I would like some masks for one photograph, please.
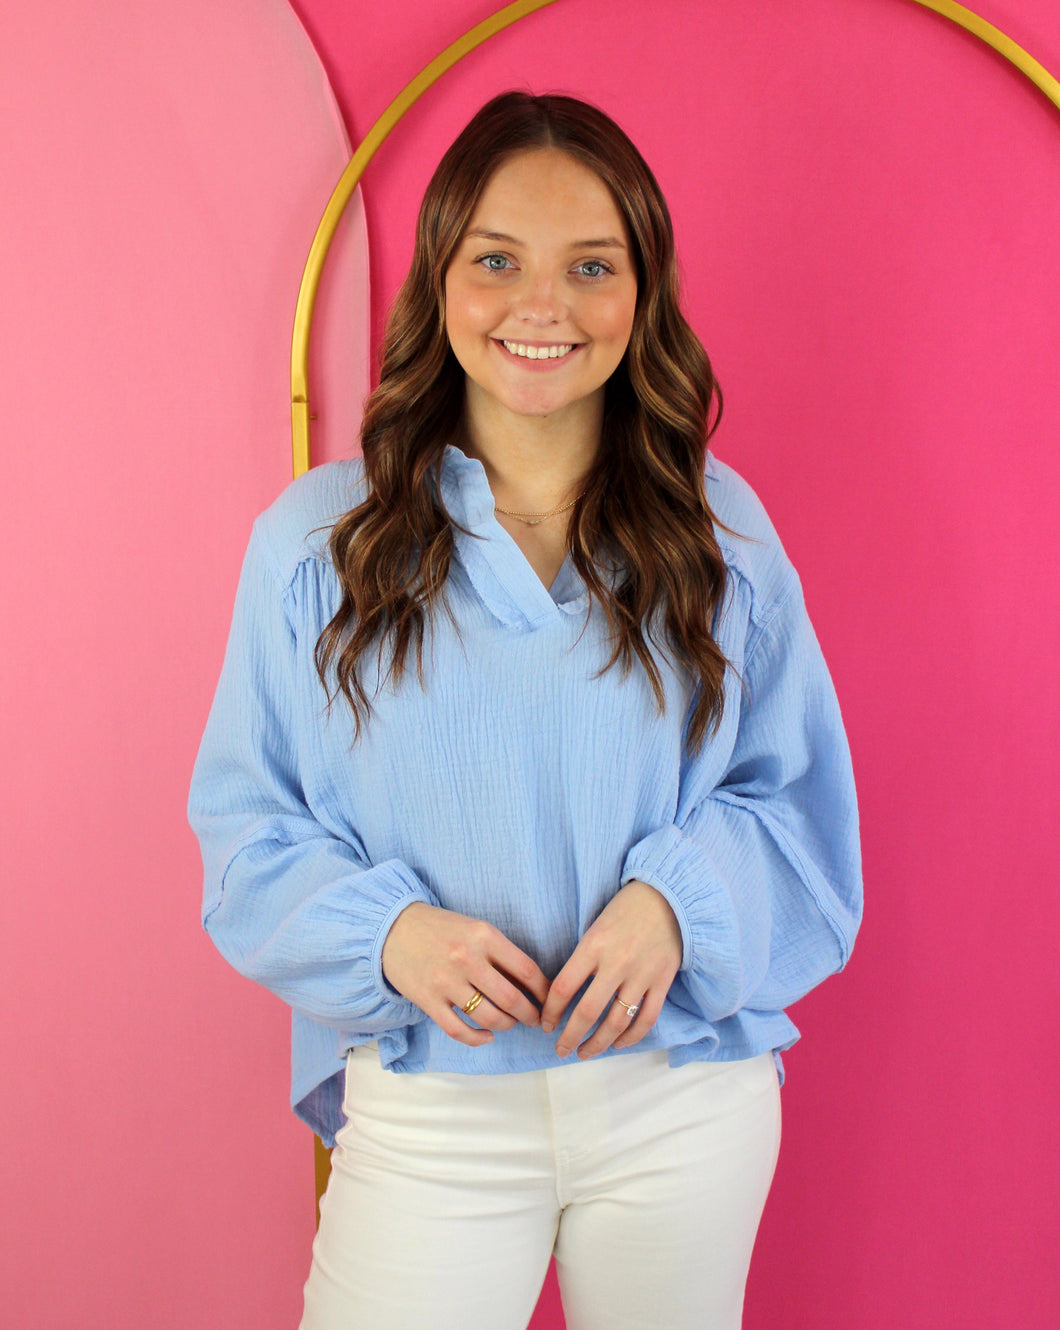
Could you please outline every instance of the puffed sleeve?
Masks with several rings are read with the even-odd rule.
[[[709,763],[709,740],[683,777],[684,792],[674,824],[657,828],[629,849],[621,875],[622,884],[636,878],[657,887],[672,905],[681,928],[684,958],[676,980],[694,1009],[712,1023],[745,1008],[781,1011],[847,963],[862,915],[862,882],[857,808],[850,756],[836,695],[804,604],[801,588],[792,570],[791,586],[782,602],[748,643],[741,684],[730,682],[726,706],[738,708],[735,737],[724,777],[709,789],[696,790],[698,771]]]
[[[402,860],[392,859],[372,865],[358,839],[336,838],[311,815],[299,776],[299,739],[294,722],[296,637],[285,602],[286,591],[256,525],[243,564],[223,669],[193,772],[187,816],[200,842],[204,868],[203,925],[220,952],[239,972],[271,989],[293,1008],[326,1025],[373,1034],[426,1019],[423,1012],[389,986],[382,973],[381,952],[389,928],[402,909],[418,899],[437,906],[437,897]]]

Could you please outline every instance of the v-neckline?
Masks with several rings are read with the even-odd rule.
[[[506,532],[528,566],[547,593],[554,598],[553,594],[559,585],[567,565],[571,558],[569,547],[566,551],[550,583],[546,583],[538,571],[533,562],[518,540],[505,525],[498,520],[495,513],[494,518],[500,528]]]
[[[459,523],[466,525],[469,535],[454,527],[454,540],[458,555],[473,585],[492,612],[508,626],[536,628],[582,609],[588,601],[588,590],[580,588],[569,550],[548,588],[515,538],[497,518],[495,504],[482,462],[469,457],[454,445],[447,445],[443,458],[440,481],[449,510]]]

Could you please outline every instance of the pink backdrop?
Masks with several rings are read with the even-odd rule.
[[[920,1327],[1053,1329],[1060,1317],[1056,1062],[1060,754],[1059,391],[1054,348],[1060,344],[1060,114],[1006,63],[964,32],[906,0],[557,2],[477,50],[411,111],[371,165],[363,185],[371,256],[373,343],[410,255],[416,202],[443,148],[485,98],[510,85],[595,99],[627,128],[655,169],[673,210],[690,316],[714,359],[728,403],[715,448],[759,489],[799,570],[848,721],[863,810],[867,913],[851,966],[792,1011],[805,1037],[786,1057],[785,1138],[748,1285],[747,1330]],[[11,1322],[38,1327],[276,1330],[296,1325],[313,1226],[310,1135],[287,1111],[287,1020],[281,1003],[228,970],[198,927],[198,850],[182,819],[187,778],[215,681],[248,523],[288,476],[285,346],[303,253],[346,150],[302,30],[279,0],[188,7],[100,0],[89,31],[55,0],[7,23],[0,114],[8,133],[4,232],[10,458],[4,510],[7,734],[5,806],[14,835],[1,901],[5,1225],[0,1303]],[[491,0],[296,0],[355,140],[432,55],[497,6]],[[364,300],[363,284],[334,299],[319,344],[328,451],[350,436],[363,386],[340,367],[358,351],[344,311]],[[1060,74],[1060,25],[1052,0],[979,0],[977,9]],[[203,43],[176,16],[200,10],[224,30]],[[550,1283],[534,1330],[562,1325]]]

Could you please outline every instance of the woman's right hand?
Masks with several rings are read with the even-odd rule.
[[[532,993],[543,1007],[548,995],[549,982],[537,964],[492,924],[418,900],[402,910],[389,930],[382,949],[382,967],[385,978],[403,996],[413,1002],[453,1038],[473,1048],[492,1041],[492,1030],[508,1030],[518,1021],[530,1026],[539,1026],[541,1013],[517,985]],[[477,988],[484,996],[469,1018],[487,1029],[474,1029],[453,1010],[464,1006]]]

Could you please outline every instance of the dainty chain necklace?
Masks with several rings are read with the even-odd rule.
[[[505,515],[511,516],[529,525],[536,525],[548,518],[568,510],[574,506],[582,496],[580,496],[566,505],[548,512],[537,512],[519,513],[501,508],[495,504],[495,510]]]

